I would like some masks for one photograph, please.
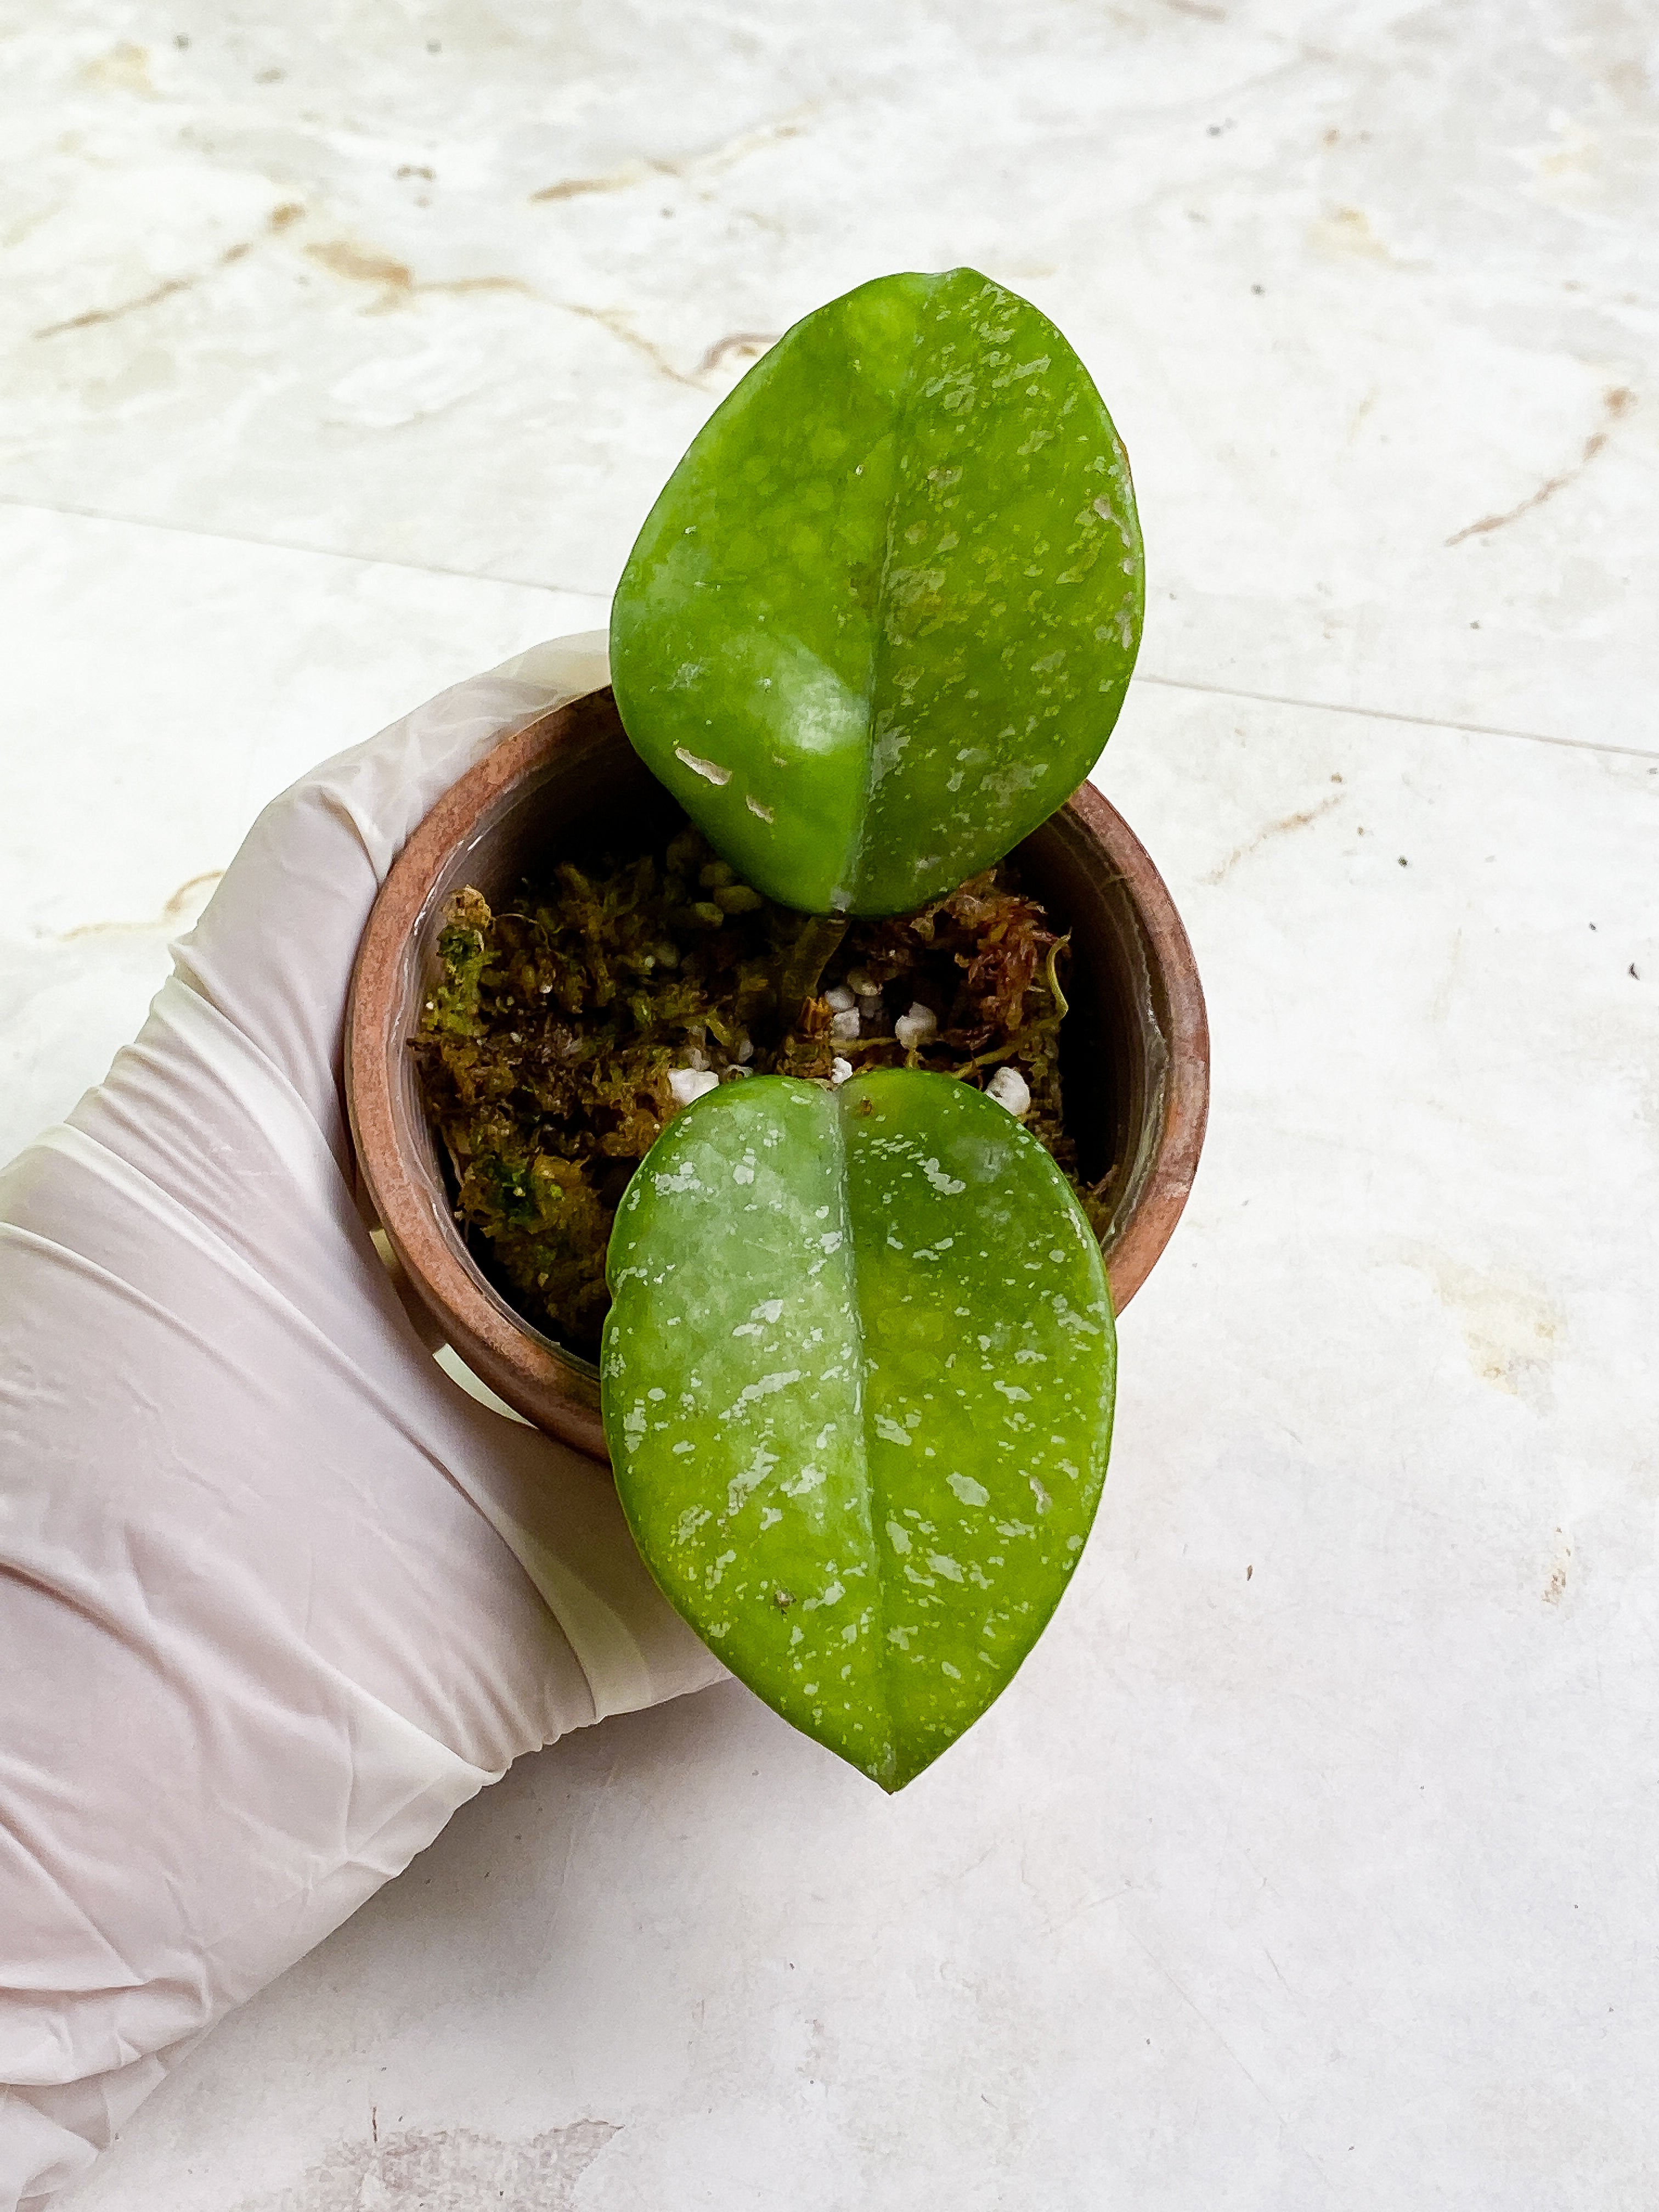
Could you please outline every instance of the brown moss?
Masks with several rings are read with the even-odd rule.
[[[456,1218],[482,1265],[534,1326],[592,1356],[609,1302],[603,1269],[614,1210],[634,1170],[677,1109],[670,1073],[700,1066],[726,1080],[769,1071],[828,1082],[837,1056],[856,1069],[910,1064],[983,1085],[999,1065],[1016,1066],[1032,1092],[1026,1125],[1054,1156],[1098,1226],[1104,1191],[1079,1182],[1075,1148],[1063,1125],[1059,1051],[1067,947],[1006,862],[909,915],[848,924],[805,917],[753,891],[688,823],[659,852],[583,869],[567,861],[498,914],[472,889],[453,900],[439,942],[441,972],[413,1046],[429,1115],[452,1170]],[[837,1040],[829,992],[853,989],[861,1035]],[[907,1052],[894,1024],[919,1003],[935,1017],[935,1030]]]

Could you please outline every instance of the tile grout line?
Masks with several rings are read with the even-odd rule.
[[[0,507],[24,513],[58,514],[136,529],[155,529],[205,541],[238,544],[349,563],[361,568],[383,568],[568,597],[608,602],[611,594],[564,584],[493,574],[377,555],[367,555],[230,532],[210,530],[173,521],[121,515],[80,507],[31,501],[0,492]],[[1659,761],[1658,750],[1334,702],[1307,699],[1136,671],[1131,680],[1139,684],[1254,702],[1529,743],[1623,757]]]
[[[363,568],[384,568],[558,595],[609,601],[610,593],[558,583],[500,575],[379,555],[364,555],[289,540],[275,540],[243,532],[210,529],[170,520],[118,514],[76,506],[35,501],[0,492],[0,507],[21,513],[62,514],[125,528],[156,530],[204,542],[234,544],[343,562]]]
[[[1649,760],[1659,760],[1659,749],[1616,744],[1497,726],[1482,725],[1428,714],[1419,714],[1341,702],[1305,699],[1137,672],[1133,682],[1308,710],[1558,746],[1563,748]]]

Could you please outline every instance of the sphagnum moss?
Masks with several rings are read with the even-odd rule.
[[[609,1302],[604,1264],[616,1207],[636,1166],[682,1104],[671,1078],[699,1072],[728,1082],[769,1071],[831,1084],[847,1072],[909,1065],[983,1086],[1002,1066],[1018,1070],[1031,1094],[1025,1124],[1054,1158],[1097,1227],[1108,1185],[1084,1184],[1063,1120],[1059,1051],[1067,947],[1006,861],[909,915],[845,924],[805,917],[746,886],[688,823],[657,853],[584,868],[566,861],[497,913],[472,889],[452,901],[438,944],[441,975],[424,1006],[414,1046],[425,1100],[452,1173],[456,1220],[480,1261],[529,1322],[574,1350],[593,1357]]]

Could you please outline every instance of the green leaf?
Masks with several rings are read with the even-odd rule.
[[[1060,331],[1030,303],[964,268],[942,275],[897,274],[865,285],[799,321],[749,373],[696,437],[657,502],[631,554],[612,609],[611,662],[617,706],[635,748],[748,883],[802,910],[893,914],[945,894],[1008,851],[1067,798],[1097,760],[1120,710],[1139,644],[1143,594],[1142,549],[1126,454],[1090,376]]]
[[[620,1498],[643,1557],[669,1601],[738,1677],[778,1712],[891,1791],[916,1776],[988,1708],[1029,1651],[1069,1580],[1099,1500],[1109,1438],[1116,1353],[1109,1297],[1098,1246],[1053,1159],[1001,1107],[967,1085],[940,1075],[892,1069],[852,1079],[836,1091],[780,1076],[726,1084],[675,1118],[637,1172],[618,1212],[609,1254],[612,1297],[602,1353],[604,1417]]]

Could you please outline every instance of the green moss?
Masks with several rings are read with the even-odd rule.
[[[1028,1121],[1099,1224],[1105,1190],[1079,1182],[1075,1147],[1064,1128],[1059,1054],[1066,946],[1006,862],[912,914],[845,926],[806,917],[760,896],[687,823],[660,852],[580,867],[567,861],[498,914],[472,889],[453,901],[438,941],[440,971],[413,1045],[428,1112],[450,1165],[457,1219],[480,1262],[534,1326],[592,1357],[608,1304],[603,1270],[614,1212],[635,1168],[678,1109],[669,1081],[673,1070],[702,1066],[724,1081],[771,1070],[828,1082],[837,1056],[857,1070],[909,1064],[982,1085],[1000,1064],[1018,1067],[1032,1091]],[[860,993],[860,1036],[837,1040],[828,994],[843,986]],[[893,1027],[918,1002],[935,1015],[937,1029],[907,1053]]]

